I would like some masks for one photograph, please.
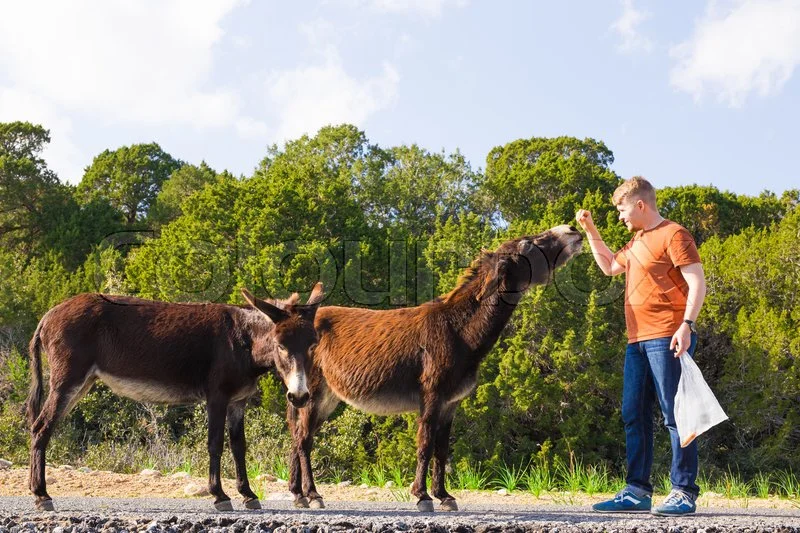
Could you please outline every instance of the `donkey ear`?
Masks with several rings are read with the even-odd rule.
[[[495,269],[496,274],[498,278],[499,278],[505,275],[509,265],[510,258],[506,254],[498,259]]]
[[[508,258],[505,256],[500,256],[494,268],[494,271],[490,278],[485,279],[484,284],[476,296],[476,300],[480,301],[488,297],[497,290],[504,276],[505,276],[508,264]]]
[[[310,295],[306,305],[310,306],[314,306],[319,304],[324,298],[323,282],[317,282],[314,287]]]
[[[291,294],[289,298],[288,297],[284,303],[285,306],[289,306],[298,304],[300,299],[300,298],[299,294],[295,292]]]
[[[289,316],[285,311],[271,304],[252,295],[248,290],[243,288],[241,291],[243,296],[251,306],[255,308],[267,316],[275,323],[277,323],[288,318]]]

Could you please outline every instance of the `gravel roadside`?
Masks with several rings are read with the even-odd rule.
[[[34,530],[72,533],[82,531],[141,532],[262,531],[299,532],[361,531],[381,532],[392,531],[517,532],[549,532],[553,533],[619,531],[673,533],[678,531],[712,533],[736,531],[800,533],[800,509],[727,509],[703,508],[693,517],[665,518],[648,515],[602,515],[590,512],[586,506],[559,506],[553,505],[532,506],[468,504],[461,512],[422,514],[415,510],[413,503],[369,502],[331,502],[327,510],[295,510],[288,501],[264,501],[261,511],[244,511],[240,502],[235,501],[235,511],[226,513],[210,512],[208,501],[201,499],[67,497],[57,498],[57,512],[42,513],[32,510],[32,497],[6,496],[0,498],[0,533],[15,533]]]

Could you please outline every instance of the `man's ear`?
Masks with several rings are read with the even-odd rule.
[[[288,318],[290,316],[286,312],[278,307],[258,298],[253,295],[246,289],[242,287],[241,291],[244,298],[250,305],[270,318],[270,320],[276,324]]]

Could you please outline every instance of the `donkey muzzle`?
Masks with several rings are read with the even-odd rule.
[[[303,391],[305,392],[299,393],[287,392],[286,396],[288,401],[295,407],[300,408],[304,407],[309,401],[310,395],[307,391]]]

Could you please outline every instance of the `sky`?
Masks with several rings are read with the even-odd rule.
[[[602,140],[616,155],[612,170],[621,176],[644,175],[658,187],[701,183],[748,196],[800,187],[797,162],[800,118],[800,82],[794,68],[800,63],[800,0],[594,0],[557,2],[533,0],[322,0],[318,1],[236,0],[76,0],[72,2],[0,0],[0,122],[26,120],[49,128],[52,140],[43,156],[63,181],[77,184],[94,157],[104,150],[153,140],[174,157],[197,165],[203,159],[213,168],[248,177],[274,142],[278,145],[329,124],[355,123],[371,141],[383,147],[414,143],[433,152],[462,152],[475,170],[483,168],[489,150],[516,139],[565,135]]]

